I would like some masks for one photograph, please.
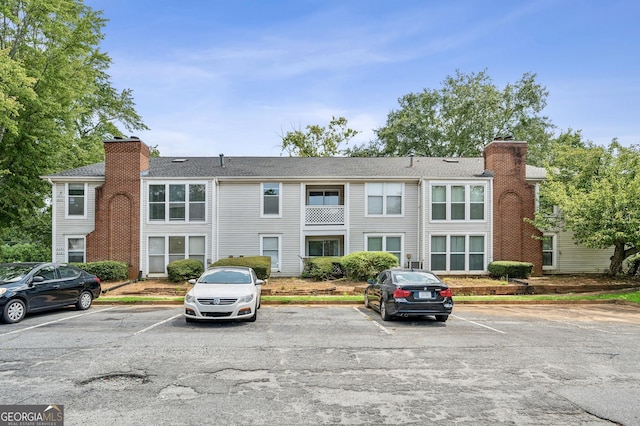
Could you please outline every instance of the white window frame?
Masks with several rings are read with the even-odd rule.
[[[369,182],[365,183],[365,208],[364,212],[366,217],[404,217],[405,213],[405,182],[392,182],[386,181],[384,182]],[[387,199],[392,195],[388,194],[387,185],[391,184],[397,184],[401,185],[401,205],[400,203],[401,213],[399,214],[391,214],[387,213]],[[383,188],[382,201],[382,214],[369,214],[369,188],[373,185],[378,185],[382,184]]]
[[[441,182],[435,181],[429,183],[428,192],[429,190],[428,219],[430,223],[443,223],[447,222],[460,223],[486,223],[489,219],[487,214],[488,200],[488,185],[485,181],[479,182]],[[465,195],[465,219],[451,219],[451,204],[452,206],[451,187],[464,187]],[[433,187],[445,187],[446,195],[446,208],[445,219],[433,219]],[[483,219],[471,219],[471,196],[472,188],[477,186],[483,187],[484,200],[483,203]]]
[[[316,236],[312,237],[308,237],[305,242],[306,246],[305,248],[306,250],[307,256],[312,257],[317,257],[310,254],[310,242],[323,242],[323,251],[324,253],[324,243],[328,241],[336,241],[338,244],[338,256],[342,256],[342,241],[339,237],[329,236],[325,237],[321,236]],[[323,253],[323,256],[334,256]]]
[[[487,249],[488,241],[487,242],[488,235],[485,233],[433,233],[428,235],[429,246],[429,250],[427,258],[429,267],[427,268],[435,272],[458,274],[471,273],[486,272],[488,257]],[[451,250],[451,237],[465,237],[465,266],[464,270],[451,270],[451,254],[459,254],[458,252],[452,253]],[[432,265],[432,257],[433,252],[432,245],[432,237],[446,237],[446,252],[438,252],[435,254],[445,254],[446,270],[435,269]],[[470,252],[470,237],[483,237],[483,263],[484,269],[480,270],[470,270],[470,254],[479,254],[479,252]]]
[[[382,251],[390,253],[396,253],[391,251],[387,250],[387,238],[400,238],[400,250],[399,265],[402,266],[404,262],[405,256],[404,238],[404,234],[398,233],[365,233],[364,236],[364,247],[365,251],[369,251],[368,240],[373,237],[375,238],[382,237]]]
[[[555,270],[557,267],[558,250],[557,249],[557,234],[553,233],[543,233],[543,237],[550,237],[552,242],[552,249],[546,251],[550,251],[552,255],[552,265],[544,265],[543,263],[542,270]],[[543,258],[545,251],[542,247]],[[542,245],[542,241],[541,244]]]
[[[204,234],[179,234],[150,234],[146,236],[146,266],[147,274],[153,276],[163,276],[167,275],[166,266],[170,263],[169,240],[172,237],[180,237],[184,238],[184,242],[185,250],[183,259],[189,259],[191,254],[189,251],[190,244],[189,243],[190,238],[204,238],[204,247],[205,249],[204,258],[207,263],[207,236]],[[149,240],[152,238],[164,238],[164,272],[150,272],[150,247]],[[205,263],[203,266],[206,271],[208,265]],[[159,254],[155,254],[152,256],[159,256]],[[203,254],[197,253],[199,256]]]
[[[65,184],[65,219],[87,219],[87,207],[88,203],[87,200],[88,184],[80,182],[69,182]],[[69,202],[70,198],[69,191],[69,185],[83,185],[84,189],[83,188],[84,193],[83,198],[83,215],[71,214],[69,212]]]
[[[259,238],[260,250],[260,255],[265,257],[264,250],[264,238],[276,238],[278,245],[278,254],[275,269],[273,266],[273,261],[271,267],[272,271],[279,272],[282,270],[282,234],[260,234]]]
[[[208,222],[207,206],[208,190],[208,183],[205,181],[148,181],[145,186],[146,196],[146,222],[149,224],[156,224],[160,223],[175,224],[193,223],[194,224],[204,224]],[[171,204],[170,197],[170,185],[183,185],[185,188],[185,199],[184,204],[185,214],[184,219],[170,219],[170,208]],[[189,188],[190,185],[204,185],[205,197],[204,202],[197,201],[198,205],[204,203],[204,216],[203,220],[190,220],[190,206],[192,203],[189,197],[190,193]],[[164,186],[165,190],[164,213],[164,219],[151,219],[151,207],[150,186]]]
[[[83,241],[83,249],[82,253],[83,257],[83,261],[79,263],[86,263],[86,236],[82,235],[68,235],[66,236],[65,237],[65,262],[70,263],[71,263],[69,259],[69,240],[72,239],[79,239]]]
[[[282,208],[283,203],[282,190],[282,182],[264,182],[260,184],[260,218],[282,218]],[[265,193],[264,195],[265,185],[278,185],[278,213],[265,213],[264,210],[265,206],[264,203]]]

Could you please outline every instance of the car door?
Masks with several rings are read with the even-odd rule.
[[[33,273],[29,287],[27,291],[29,307],[30,310],[38,310],[61,304],[61,290],[55,265],[43,265]]]
[[[369,302],[371,306],[375,309],[379,311],[380,307],[381,289],[381,284],[386,274],[383,270],[378,276],[375,280],[370,290],[369,295]]]
[[[59,275],[59,282],[61,294],[59,296],[60,303],[73,304],[78,300],[80,294],[84,288],[84,282],[82,278],[82,274],[79,269],[66,265],[59,265],[58,269]]]

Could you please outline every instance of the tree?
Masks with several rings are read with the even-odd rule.
[[[337,118],[333,116],[327,128],[316,125],[306,125],[306,133],[299,129],[287,132],[285,135],[281,135],[282,143],[282,152],[287,151],[289,156],[312,157],[328,157],[337,155],[341,153],[340,144],[346,143],[360,132],[357,131],[347,127],[347,119],[343,117]]]
[[[0,4],[0,143],[0,230],[10,226],[18,226],[29,216],[41,214],[50,188],[39,176],[103,160],[102,140],[109,135],[121,135],[118,125],[130,130],[147,129],[136,112],[130,90],[118,91],[112,87],[107,71],[111,59],[97,47],[103,37],[101,31],[105,22],[100,13],[83,4],[82,0],[4,0]]]
[[[640,247],[640,150],[638,146],[622,147],[615,138],[609,147],[602,147],[589,143],[582,146],[573,139],[572,143],[559,143],[554,147],[553,164],[547,167],[547,180],[541,185],[540,194],[541,203],[533,224],[540,229],[548,230],[557,229],[573,231],[576,242],[590,248],[599,249],[613,248],[609,272],[613,275],[621,272],[623,261],[638,252]],[[559,213],[554,214],[553,206],[557,206]]]
[[[547,90],[535,81],[535,74],[524,74],[520,81],[507,85],[501,90],[493,84],[486,71],[464,75],[457,71],[455,76],[447,76],[440,89],[425,89],[420,93],[411,93],[399,98],[400,109],[389,112],[386,125],[374,131],[378,139],[367,146],[360,146],[348,151],[351,156],[401,156],[412,154],[423,156],[452,157],[473,157],[481,155],[483,147],[497,137],[508,137],[529,142],[529,164],[538,163],[538,153],[544,152],[550,138],[552,126],[547,117],[539,115],[546,105]]]

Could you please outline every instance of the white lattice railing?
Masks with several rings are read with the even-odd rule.
[[[307,225],[340,224],[344,224],[345,211],[344,206],[307,206],[305,214],[305,222]]]

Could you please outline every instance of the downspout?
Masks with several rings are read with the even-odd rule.
[[[214,178],[213,185],[213,189],[215,193],[213,198],[215,199],[215,221],[212,220],[212,233],[211,231],[212,238],[215,238],[215,252],[212,257],[212,262],[214,262],[218,259],[219,251],[219,237],[218,233],[219,225],[219,182],[217,178]]]
[[[51,244],[51,259],[54,263],[57,261],[56,256],[56,252],[55,248],[56,244],[56,213],[57,215],[56,206],[57,201],[56,196],[55,185],[49,176],[46,181],[51,185],[52,191],[52,195],[51,200],[52,204],[51,208],[52,216],[52,230],[51,234],[52,239]]]
[[[420,269],[424,269],[424,262],[421,258],[421,254],[422,252],[421,248],[424,244],[424,213],[423,209],[424,201],[424,190],[423,183],[424,177],[421,176],[418,182],[418,215],[417,232],[418,240],[416,258],[417,261],[420,262]]]

